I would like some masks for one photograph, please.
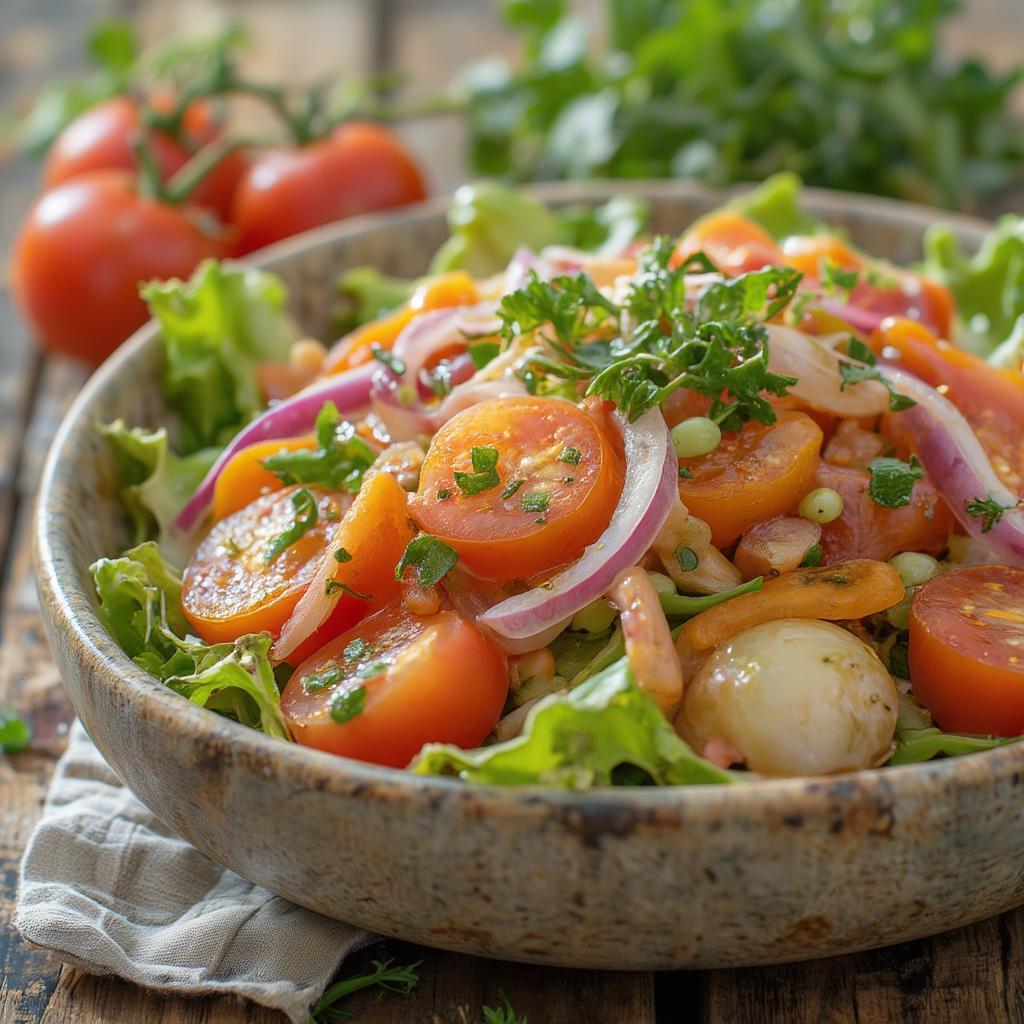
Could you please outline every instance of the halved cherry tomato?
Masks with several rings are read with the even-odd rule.
[[[843,269],[863,271],[849,294],[849,305],[883,315],[909,317],[926,325],[943,337],[949,337],[954,311],[954,299],[946,287],[928,277],[875,260],[855,250],[834,234],[789,237],[784,244],[784,263],[804,273],[807,286],[816,287],[826,260]]]
[[[300,489],[297,485],[264,496],[214,525],[195,553],[183,575],[182,603],[185,614],[198,635],[209,643],[230,641],[245,633],[266,631],[276,636],[316,572],[321,553],[334,543],[349,499],[307,487],[317,503],[317,524],[273,559],[267,562],[267,551],[274,539],[293,525],[296,515],[291,498]]]
[[[394,603],[332,641],[299,666],[284,691],[280,706],[295,742],[331,753],[394,767],[404,767],[429,742],[453,743],[465,748],[477,747],[488,735],[498,720],[508,691],[505,656],[470,623],[449,610],[418,619],[399,602]]]
[[[140,130],[140,111],[138,102],[129,96],[116,96],[92,107],[78,116],[64,128],[48,151],[42,174],[43,188],[48,189],[93,170],[114,169],[137,172],[138,164],[133,145]],[[198,100],[189,106],[183,119],[181,141],[161,131],[150,132],[149,140],[161,179],[165,182],[184,166],[196,150],[219,136],[222,131],[210,103]],[[246,167],[246,158],[241,151],[235,151],[216,164],[189,196],[190,204],[211,208],[224,220],[229,214],[234,192]],[[173,102],[170,96],[154,97],[153,104],[158,110],[169,110]]]
[[[681,460],[680,464],[692,475],[679,481],[680,498],[689,510],[711,526],[713,543],[720,548],[726,547],[757,523],[783,515],[806,493],[806,486],[814,471],[823,438],[822,431],[812,419],[803,413],[786,411],[770,427],[750,421],[741,431],[725,434],[717,448],[707,455]]]
[[[231,219],[240,228],[242,251],[246,253],[314,227],[357,214],[404,205],[425,198],[424,182],[417,164],[398,136],[384,125],[348,121],[328,136],[299,148],[267,151],[255,159],[240,183],[233,202]]]
[[[571,402],[558,398],[514,397],[484,401],[456,415],[434,436],[422,467],[419,488],[409,505],[422,530],[442,538],[457,550],[465,566],[484,579],[502,581],[527,578],[578,558],[607,526],[619,498],[623,477],[622,463],[598,419]],[[491,476],[474,470],[472,449],[484,449],[498,458]]]
[[[937,576],[922,586],[913,599],[909,624],[909,663],[913,688],[931,711],[938,725],[948,731],[1009,736],[1024,735],[1024,570],[997,564],[960,569]]]
[[[723,273],[735,276],[772,264],[782,264],[782,251],[773,238],[757,223],[737,211],[726,208],[709,213],[695,222],[678,243],[673,260],[679,265],[699,251],[704,252]]]
[[[1009,370],[996,369],[980,358],[938,339],[920,324],[906,318],[894,318],[886,321],[870,340],[871,347],[878,353],[897,360],[897,364],[939,389],[956,406],[968,421],[988,454],[996,472],[1009,488],[1018,493],[1024,492],[1024,376]],[[898,432],[899,422],[896,414],[893,425]]]
[[[13,286],[18,303],[44,348],[63,352],[96,365],[148,319],[147,306],[138,294],[139,283],[155,278],[187,278],[203,258],[230,256],[231,246],[223,235],[209,233],[192,211],[144,197],[137,192],[135,176],[120,170],[98,170],[76,177],[45,193],[29,211],[16,239],[13,260]]]
[[[475,282],[465,271],[458,270],[431,277],[416,288],[408,303],[381,318],[362,325],[336,343],[328,354],[324,367],[325,373],[339,373],[372,360],[374,345],[390,350],[404,327],[421,312],[442,308],[472,305],[480,299]]]
[[[807,489],[830,487],[843,497],[843,511],[839,518],[822,526],[822,563],[826,565],[851,558],[870,558],[884,561],[903,550],[937,553],[944,547],[953,524],[953,517],[932,483],[926,478],[915,481],[910,504],[892,509],[876,504],[868,494],[870,471],[853,467],[843,467],[820,462]]]
[[[381,471],[365,479],[359,493],[337,531],[331,550],[322,557],[330,559],[333,572],[330,578],[348,588],[331,597],[334,607],[322,625],[287,657],[289,664],[298,664],[342,631],[348,629],[363,618],[390,603],[400,593],[401,585],[395,577],[395,569],[415,531],[409,516],[406,493],[391,475]],[[337,549],[343,549],[351,557],[341,563],[333,557]]]
[[[317,442],[312,434],[299,437],[269,440],[255,443],[240,450],[226,464],[217,479],[214,488],[212,515],[215,522],[245,507],[262,495],[282,489],[284,485],[276,475],[262,466],[263,460],[282,452],[314,448]]]

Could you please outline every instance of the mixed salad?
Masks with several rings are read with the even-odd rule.
[[[951,229],[931,228],[921,268],[904,268],[865,253],[800,209],[798,180],[782,175],[670,237],[648,235],[643,204],[623,197],[595,210],[552,211],[497,184],[460,189],[451,212],[452,235],[422,279],[404,282],[361,267],[338,282],[339,342],[306,338],[288,314],[282,282],[258,268],[207,261],[188,282],[149,283],[142,291],[162,329],[164,394],[174,420],[154,429],[106,423],[136,546],[92,566],[102,619],[131,660],[184,697],[278,738],[360,760],[487,783],[566,786],[716,783],[847,771],[985,750],[1024,733],[1024,220],[1004,218],[975,255],[963,253]]]

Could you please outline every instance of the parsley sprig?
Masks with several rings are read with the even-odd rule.
[[[535,330],[551,352],[531,355],[523,367],[524,382],[535,392],[544,376],[571,382],[587,382],[586,394],[611,399],[632,421],[679,389],[686,387],[711,399],[710,415],[725,430],[737,430],[750,419],[772,424],[777,416],[764,394],[784,395],[795,379],[769,372],[767,334],[763,325],[792,301],[801,278],[799,271],[782,267],[768,267],[727,280],[716,281],[706,288],[693,309],[686,308],[686,274],[714,271],[714,265],[701,253],[679,266],[671,265],[675,247],[669,238],[657,238],[641,258],[637,274],[620,307],[602,294],[585,274],[542,282],[533,274],[525,288],[504,297],[498,311],[506,342]]]
[[[307,488],[302,487],[292,495],[291,502],[294,512],[293,522],[272,540],[264,551],[264,562],[269,564],[275,561],[283,552],[316,526],[318,519],[318,511],[316,499]]]
[[[896,508],[909,505],[915,482],[925,476],[924,469],[915,455],[911,455],[908,463],[896,458],[882,457],[874,459],[869,465],[870,479],[868,487],[868,495],[875,504],[888,508]]]
[[[330,490],[343,490],[353,494],[358,492],[365,472],[373,462],[375,457],[372,449],[356,432],[352,424],[342,419],[334,403],[328,400],[321,409],[315,421],[317,449],[303,449],[282,452],[263,460],[262,465],[287,485],[296,483],[315,484]]]
[[[876,358],[871,350],[857,338],[851,337],[847,344],[847,352],[850,358],[858,362],[841,361],[839,366],[841,381],[840,390],[845,390],[846,386],[872,379],[883,384],[889,392],[889,409],[894,412],[903,411],[917,404],[911,397],[896,392],[891,382],[875,367]]]
[[[458,559],[457,552],[438,538],[427,534],[420,534],[409,542],[395,570],[396,579],[402,580],[408,567],[415,567],[418,586],[426,589],[435,585],[453,569]]]
[[[1024,498],[1019,499],[1015,502],[1010,504],[1003,504],[993,495],[989,494],[986,498],[974,498],[966,502],[966,510],[969,516],[982,519],[982,533],[987,533],[999,523],[1006,512],[1010,511],[1024,504]]]
[[[500,482],[496,468],[499,455],[497,449],[489,446],[473,446],[470,453],[473,473],[454,471],[454,481],[464,495],[475,495],[497,486]]]
[[[350,1019],[352,1015],[335,1005],[350,995],[365,988],[376,987],[384,991],[407,994],[415,988],[420,980],[417,971],[423,961],[418,961],[407,966],[396,966],[392,959],[372,961],[373,971],[356,976],[342,979],[328,988],[312,1009],[308,1024],[334,1024],[339,1021]]]

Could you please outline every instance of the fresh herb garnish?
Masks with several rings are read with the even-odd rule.
[[[312,1008],[309,1024],[335,1024],[351,1016],[336,1006],[338,1002],[357,991],[372,987],[378,987],[385,991],[407,994],[419,983],[417,969],[423,961],[418,961],[407,966],[393,966],[394,961],[389,959],[382,961],[376,960],[372,962],[374,970],[365,974],[343,979],[330,986]]]
[[[358,493],[364,472],[373,463],[375,456],[368,444],[357,434],[352,424],[342,419],[334,403],[327,401],[316,418],[315,430],[318,447],[314,449],[302,449],[278,453],[263,460],[262,465],[277,476],[285,484],[303,483],[320,485],[330,490],[344,490],[350,493]]]
[[[987,533],[1000,522],[1004,514],[1024,504],[1024,498],[1007,505],[1002,504],[991,494],[985,498],[974,498],[966,502],[966,510],[969,516],[982,519],[982,533]]]
[[[557,460],[564,463],[575,465],[579,464],[583,453],[574,447],[566,446],[558,456]]]
[[[396,356],[389,350],[384,348],[380,345],[375,343],[371,347],[371,353],[374,358],[389,370],[396,377],[403,377],[406,372],[406,366],[403,360]]]
[[[314,693],[338,684],[345,678],[344,674],[340,668],[333,666],[320,672],[304,677],[302,681],[302,687],[305,693]]]
[[[292,524],[273,539],[266,549],[264,555],[264,562],[270,564],[285,550],[316,526],[318,519],[317,501],[307,488],[302,487],[291,496],[291,503],[295,512]]]
[[[696,552],[692,548],[685,546],[679,546],[675,552],[675,558],[681,570],[685,572],[689,572],[695,570],[699,563],[699,558]]]
[[[539,491],[535,491],[528,494],[524,495],[521,501],[521,510],[528,513],[541,513],[547,511],[550,504],[551,496],[551,492]]]
[[[474,446],[470,453],[472,465],[474,472],[470,473],[457,471],[453,474],[455,482],[464,495],[475,495],[498,485],[500,481],[496,469],[498,458],[498,450],[488,446]]]
[[[820,565],[823,555],[823,550],[820,544],[816,544],[809,548],[800,564],[800,567],[815,567]]]
[[[369,650],[369,646],[365,640],[357,637],[347,644],[342,653],[342,659],[347,663],[353,663],[359,661]]]
[[[340,547],[334,551],[333,556],[335,561],[339,563],[346,563],[351,561],[353,557],[349,551],[343,547]]]
[[[847,345],[847,351],[850,358],[859,361],[855,363],[841,361],[839,368],[841,381],[840,390],[845,390],[846,386],[873,379],[883,384],[889,392],[889,409],[894,412],[902,411],[917,404],[911,397],[896,392],[890,381],[875,367],[876,358],[873,352],[859,339],[851,337]]]
[[[468,347],[469,354],[476,369],[480,370],[491,362],[500,353],[500,346],[497,341],[484,339],[470,343]]]
[[[826,255],[821,261],[820,268],[820,280],[823,288],[829,295],[837,295],[841,298],[846,299],[857,283],[859,274],[857,269],[845,269]]]
[[[325,596],[332,596],[339,594],[346,594],[354,598],[361,600],[368,600],[372,599],[372,595],[358,592],[344,582],[334,579],[329,579],[325,585]]]
[[[487,1005],[482,1008],[483,1017],[481,1024],[528,1024],[528,1018],[524,1015],[520,1016],[515,1011],[504,993],[499,991],[500,1005],[492,1007]]]
[[[910,504],[914,483],[924,476],[924,470],[916,456],[911,455],[909,463],[895,458],[885,457],[873,459],[868,468],[871,475],[868,487],[868,495],[875,504],[888,508],[897,508]]]
[[[418,586],[425,589],[436,585],[455,565],[459,557],[456,551],[438,538],[427,534],[420,534],[409,542],[395,570],[395,578],[401,580],[409,566],[415,567]]]
[[[692,479],[693,475],[692,471],[687,467],[680,465],[678,471],[678,475],[680,479]]]
[[[502,498],[507,500],[511,498],[523,485],[526,481],[522,479],[517,479],[519,480],[510,481],[502,491]]]
[[[436,494],[437,501],[445,501],[452,497],[453,491],[449,488],[439,488]]]
[[[0,706],[0,751],[7,753],[19,752],[26,749],[31,739],[32,733],[29,724],[10,707]]]
[[[390,667],[391,662],[385,659],[378,659],[360,665],[356,672],[356,676],[362,680],[369,680],[385,674]]]
[[[336,724],[344,724],[358,715],[364,710],[366,701],[366,690],[364,686],[360,685],[350,688],[337,690],[332,697],[330,707],[330,717]]]

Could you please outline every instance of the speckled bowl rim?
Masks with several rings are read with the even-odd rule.
[[[43,599],[51,598],[52,629],[65,633],[77,649],[78,664],[108,682],[112,698],[138,701],[185,740],[225,742],[234,757],[272,766],[304,788],[314,787],[341,795],[363,786],[376,797],[417,802],[468,788],[455,778],[413,775],[403,770],[368,764],[277,740],[207,710],[179,696],[135,665],[120,649],[97,617],[93,597],[79,581],[64,528],[50,510],[61,506],[64,452],[75,432],[95,428],[91,408],[97,396],[145,346],[156,344],[156,326],[152,321],[140,329],[94,373],[67,413],[48,452],[39,488],[33,534],[38,584]],[[608,788],[577,791],[534,786],[510,787],[472,784],[474,798],[490,813],[532,816],[546,808],[592,812],[648,812],[658,821],[677,823],[706,809],[722,812],[724,799],[736,815],[801,813],[812,794],[851,795],[894,802],[933,786],[982,787],[991,779],[1024,772],[1023,743],[956,758],[828,776],[751,780],[735,786]],[[393,212],[362,216],[310,231],[261,251],[252,263],[272,269],[299,251],[368,231],[434,218],[446,210],[449,199],[440,197]],[[807,205],[827,220],[830,211],[909,215],[927,223],[942,221],[973,237],[991,226],[983,221],[900,201],[806,188]],[[596,202],[621,191],[662,198],[730,196],[745,187],[713,193],[696,184],[666,181],[553,183],[531,189],[540,198],[555,204]]]

